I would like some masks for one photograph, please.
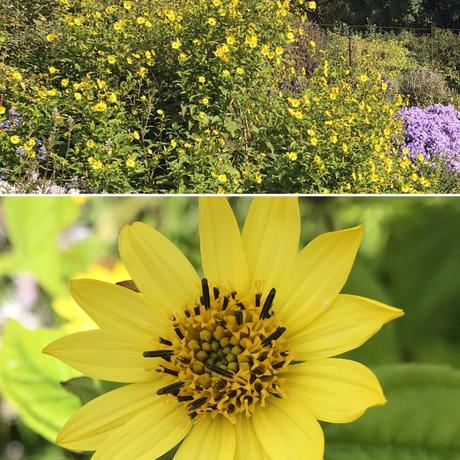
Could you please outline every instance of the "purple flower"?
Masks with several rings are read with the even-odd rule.
[[[402,119],[405,139],[400,147],[409,149],[409,157],[414,159],[421,154],[427,161],[435,163],[439,159],[456,172],[460,172],[460,113],[451,105],[445,106],[441,104],[437,104],[426,108],[412,107],[408,109],[401,110],[398,116]]]

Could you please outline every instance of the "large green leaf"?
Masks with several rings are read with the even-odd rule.
[[[382,383],[388,402],[386,406],[369,410],[362,418],[352,424],[342,425],[327,425],[326,430],[326,460],[460,460],[460,372],[444,366],[407,364],[381,367],[377,372]]]
[[[9,321],[5,328],[0,353],[0,389],[5,398],[13,404],[26,424],[32,429],[50,441],[54,441],[56,434],[65,422],[80,406],[80,402],[77,397],[71,394],[61,387],[60,383],[78,375],[78,373],[56,359],[41,353],[43,347],[63,334],[58,330],[47,329],[33,330],[28,330],[15,321]]]
[[[65,289],[63,273],[63,254],[59,247],[59,236],[63,230],[71,224],[78,216],[78,207],[72,199],[68,197],[57,198],[53,197],[12,197],[3,199],[3,205],[5,216],[5,223],[9,240],[11,245],[11,251],[0,258],[0,270],[4,273],[9,275],[24,272],[32,273],[39,281],[42,286],[52,294],[62,294]]]

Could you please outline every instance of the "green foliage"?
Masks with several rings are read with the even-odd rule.
[[[326,429],[326,460],[460,460],[460,413],[457,408],[460,397],[460,372],[447,367],[423,365],[396,365],[380,368],[377,372],[385,392],[388,403],[385,407],[369,410],[359,421],[346,425],[329,425]]]
[[[62,363],[50,357],[41,354],[41,350],[54,339],[62,336],[62,332],[58,330],[28,330],[16,322],[10,321],[4,330],[0,352],[0,387],[2,392],[8,400],[12,402],[25,423],[42,436],[53,443],[57,433],[64,423],[80,406],[78,399],[59,386],[60,382],[75,377],[78,373]]]
[[[51,198],[24,197],[22,198],[6,198],[3,203],[5,215],[5,225],[8,232],[9,244],[9,250],[4,252],[0,257],[0,273],[4,275],[11,275],[21,273],[30,273],[37,277],[43,288],[53,295],[61,294],[67,290],[66,279],[69,275],[87,263],[88,259],[97,255],[96,242],[89,245],[84,244],[71,247],[66,251],[62,251],[59,247],[59,238],[61,233],[75,221],[79,213],[78,206],[72,198],[64,197],[59,199]],[[35,231],[30,231],[31,227]]]
[[[0,65],[0,122],[12,122],[15,109],[19,125],[0,129],[1,164],[9,182],[23,184],[25,176],[37,182],[51,180],[86,191],[191,192],[276,192],[382,192],[436,191],[419,164],[409,171],[399,165],[398,141],[402,130],[394,115],[404,102],[395,89],[382,84],[381,74],[412,66],[407,50],[391,40],[385,42],[356,40],[356,67],[351,72],[346,61],[332,52],[321,53],[310,39],[313,29],[305,14],[305,8],[290,2],[244,0],[228,2],[197,0],[119,2],[86,0],[60,0],[48,15],[29,23],[30,12],[19,13],[12,29],[4,25],[4,50],[8,58]],[[334,37],[335,49],[341,51],[348,43],[341,37]],[[8,14],[7,7],[0,6],[0,16]],[[34,40],[18,32],[28,29]]]

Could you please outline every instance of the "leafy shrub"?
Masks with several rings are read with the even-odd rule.
[[[423,67],[419,67],[419,68],[406,72],[401,79],[400,83],[400,90],[405,94],[409,96],[411,104],[413,105],[425,107],[440,102],[446,102],[449,100],[450,94],[449,90],[443,77],[433,70]]]
[[[0,67],[0,141],[2,175],[12,183],[29,181],[31,177],[86,191],[193,192],[312,192],[321,191],[388,192],[430,190],[418,165],[402,168],[397,146],[402,123],[394,117],[404,102],[387,80],[382,80],[382,68],[374,70],[379,50],[362,50],[360,64],[351,73],[342,57],[332,60],[329,46],[309,24],[303,8],[291,8],[289,1],[249,0],[143,0],[114,3],[110,0],[60,0],[48,18],[40,16],[30,25],[35,40],[15,40],[14,35],[3,29],[7,57]]]

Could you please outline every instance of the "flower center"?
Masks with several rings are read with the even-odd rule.
[[[160,349],[143,353],[144,357],[159,358],[166,362],[159,365],[158,371],[175,377],[174,382],[158,390],[159,395],[173,395],[178,401],[186,403],[190,418],[206,414],[214,417],[221,413],[232,422],[236,422],[236,415],[243,412],[249,417],[258,405],[264,407],[266,398],[270,396],[280,397],[283,378],[278,374],[287,367],[292,359],[288,350],[284,349],[284,340],[282,336],[286,329],[280,325],[272,309],[276,291],[272,288],[264,300],[259,292],[252,298],[248,296],[240,297],[237,292],[230,292],[221,287],[210,287],[207,280],[202,279],[202,295],[192,308],[187,308],[179,315],[171,318],[172,324],[171,333],[167,338],[159,337]]]

